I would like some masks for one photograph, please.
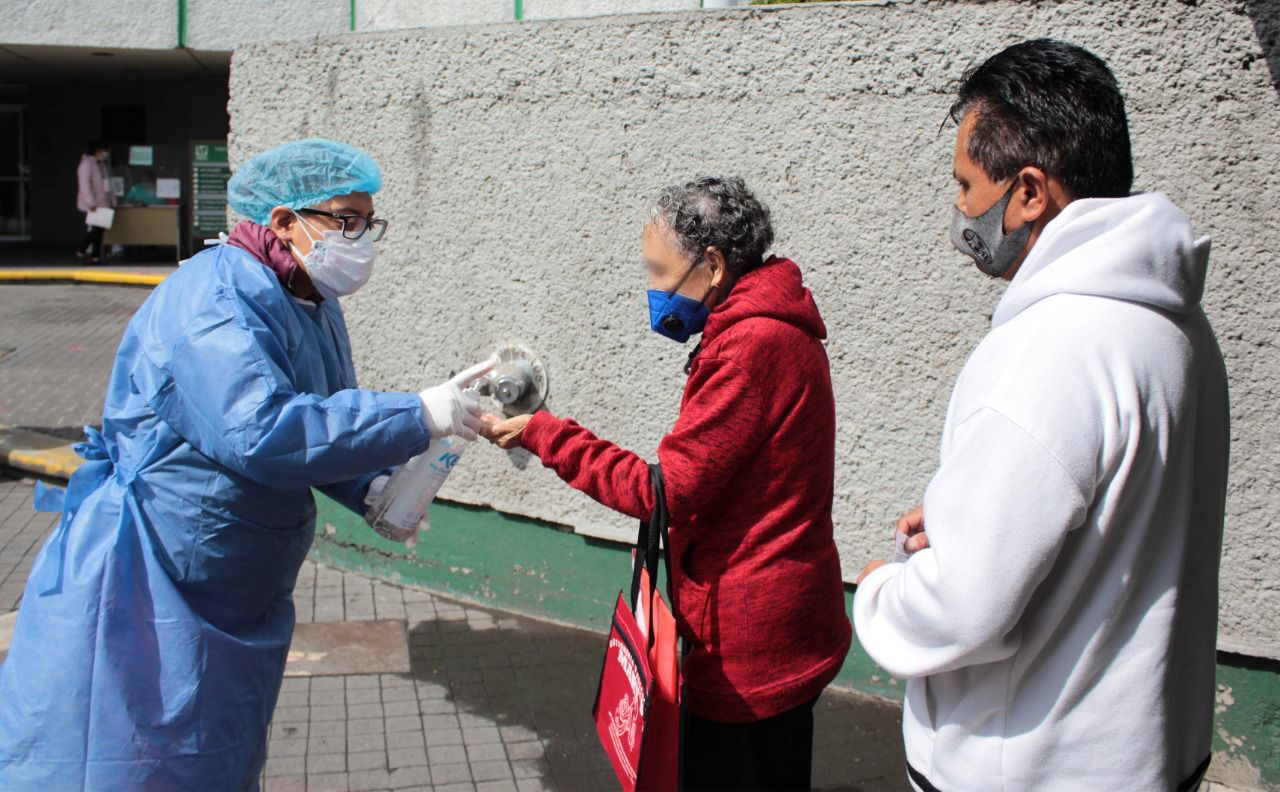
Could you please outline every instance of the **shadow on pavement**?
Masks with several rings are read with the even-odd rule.
[[[545,789],[572,792],[617,788],[617,782],[598,743],[591,714],[605,642],[603,636],[492,611],[500,626],[478,629],[466,620],[418,622],[409,633],[412,674],[417,680],[445,687],[463,725],[495,723],[508,744],[513,735],[525,734],[542,742],[542,755],[510,759],[518,779],[539,779]],[[906,789],[898,705],[831,690],[822,696],[815,712],[814,789],[864,792]]]

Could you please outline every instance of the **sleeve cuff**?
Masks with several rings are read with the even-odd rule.
[[[554,430],[558,428],[562,421],[546,411],[537,411],[532,417],[521,435],[521,445],[528,451],[541,459],[550,442],[550,436]]]

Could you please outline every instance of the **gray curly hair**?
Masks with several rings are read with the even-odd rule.
[[[747,187],[741,177],[701,177],[685,184],[665,188],[651,204],[647,224],[669,230],[691,263],[698,262],[708,247],[715,246],[724,256],[730,273],[736,278],[760,266],[774,238],[770,211]]]

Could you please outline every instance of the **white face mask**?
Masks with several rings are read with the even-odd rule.
[[[370,278],[376,256],[376,251],[369,231],[354,240],[344,237],[340,230],[324,230],[318,239],[312,236],[311,230],[317,230],[295,212],[295,217],[302,223],[305,233],[312,242],[311,250],[301,261],[315,287],[324,298],[331,299],[351,295],[365,285]]]

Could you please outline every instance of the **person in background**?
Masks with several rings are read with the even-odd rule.
[[[685,716],[682,724],[681,775],[685,790],[797,790],[810,788],[814,706],[821,691],[837,675],[852,640],[831,516],[834,486],[835,414],[824,322],[795,262],[767,254],[774,236],[770,213],[739,178],[702,178],[661,192],[643,232],[642,249],[649,276],[649,327],[680,344],[702,333],[685,370],[688,376],[677,421],[656,450],[668,496],[675,617],[687,652],[683,662]],[[611,508],[639,519],[655,508],[649,466],[643,458],[593,434],[575,421],[540,412],[491,424],[486,436],[503,448],[525,447],[569,484]]]
[[[111,189],[105,164],[109,151],[105,143],[95,140],[87,143],[77,169],[77,209],[86,214],[100,208],[110,208],[116,206],[116,199]],[[102,255],[102,244],[105,228],[86,223],[86,232],[76,252],[77,258],[96,264],[101,263]]]
[[[166,203],[165,199],[156,196],[156,175],[154,171],[148,170],[143,172],[139,182],[131,186],[121,202],[126,205],[162,205]]]
[[[916,790],[1183,791],[1196,789],[1208,766],[1214,714],[1219,560],[1223,528],[1229,440],[1228,390],[1223,358],[1202,307],[1210,240],[1195,237],[1189,218],[1161,193],[1130,194],[1134,175],[1124,99],[1107,64],[1079,46],[1043,39],[1012,45],[965,74],[949,116],[958,126],[953,169],[958,188],[951,240],[983,273],[1009,282],[987,332],[957,377],[943,429],[939,466],[919,507],[900,521],[898,533],[908,536],[906,562],[872,562],[860,576],[853,611],[859,642],[879,665],[908,683],[903,721],[909,777]]]
[[[482,411],[476,394],[462,390],[490,366],[486,362],[419,394],[359,389],[340,300],[368,281],[386,221],[375,217],[373,195],[381,188],[381,172],[367,153],[330,140],[301,140],[261,153],[240,166],[228,185],[229,204],[250,220],[236,225],[227,242],[201,251],[163,281],[131,319],[117,352],[103,412],[103,428],[78,449],[87,461],[72,476],[65,494],[37,493],[64,514],[58,528],[41,549],[27,583],[7,660],[0,668],[0,790],[256,790],[294,625],[292,589],[315,532],[313,486],[361,515],[371,481],[449,434],[475,438]]]

